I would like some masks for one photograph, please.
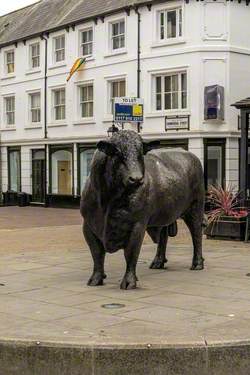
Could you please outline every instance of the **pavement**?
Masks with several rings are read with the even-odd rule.
[[[149,374],[199,375],[204,374],[250,374],[250,244],[240,242],[207,240],[204,236],[204,247],[205,267],[204,271],[190,271],[192,256],[192,246],[190,237],[183,223],[179,223],[179,235],[175,238],[171,238],[168,245],[168,261],[166,270],[150,270],[149,266],[156,249],[147,236],[144,241],[138,265],[138,286],[136,290],[123,291],[118,288],[125,270],[125,263],[122,251],[106,256],[106,268],[107,278],[104,286],[89,288],[86,284],[92,270],[92,259],[81,232],[81,220],[78,210],[52,209],[33,207],[0,207],[0,257],[0,348],[4,343],[37,346],[48,345],[91,349],[90,372],[59,371],[58,374],[112,374],[116,375]],[[165,372],[166,367],[155,367],[150,370],[137,371],[116,369],[112,372],[102,364],[101,370],[94,370],[99,367],[93,364],[93,348],[129,348],[150,350],[156,348],[194,348],[207,350],[208,347],[226,347],[229,345],[238,347],[247,346],[249,363],[236,360],[237,370],[227,370],[227,365],[221,365],[221,353],[217,359],[221,372],[208,367],[205,356],[198,361],[204,370],[186,367],[186,372],[182,369]],[[0,375],[25,374],[40,375],[57,374],[56,370],[43,372],[23,370],[15,366],[8,372],[6,362],[1,362],[1,348],[0,351]],[[227,352],[228,359],[233,357]],[[109,356],[109,363],[114,360]]]

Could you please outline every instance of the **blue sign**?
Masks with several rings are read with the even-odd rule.
[[[115,98],[114,105],[114,121],[117,122],[143,122],[143,101],[142,99],[132,98]]]

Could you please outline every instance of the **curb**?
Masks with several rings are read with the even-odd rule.
[[[246,375],[250,374],[250,341],[233,344],[226,344],[187,346],[157,346],[153,345],[111,346],[66,345],[62,343],[52,343],[28,341],[2,341],[0,343],[0,375]]]

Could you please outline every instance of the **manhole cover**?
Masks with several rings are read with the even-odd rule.
[[[249,277],[250,277],[250,273],[247,273],[246,276]]]
[[[124,308],[125,306],[124,304],[114,303],[110,303],[102,305],[103,308],[110,309],[117,309]]]
[[[0,283],[0,286],[5,286],[5,284],[4,283]]]

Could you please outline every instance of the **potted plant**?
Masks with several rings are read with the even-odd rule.
[[[246,208],[241,208],[240,205],[241,200],[240,197],[240,193],[235,191],[232,186],[230,186],[224,189],[220,186],[215,186],[211,185],[208,189],[207,196],[207,201],[210,209],[207,213],[207,226],[205,233],[208,238],[231,239],[244,240],[245,236],[247,216],[248,216],[248,212]]]

